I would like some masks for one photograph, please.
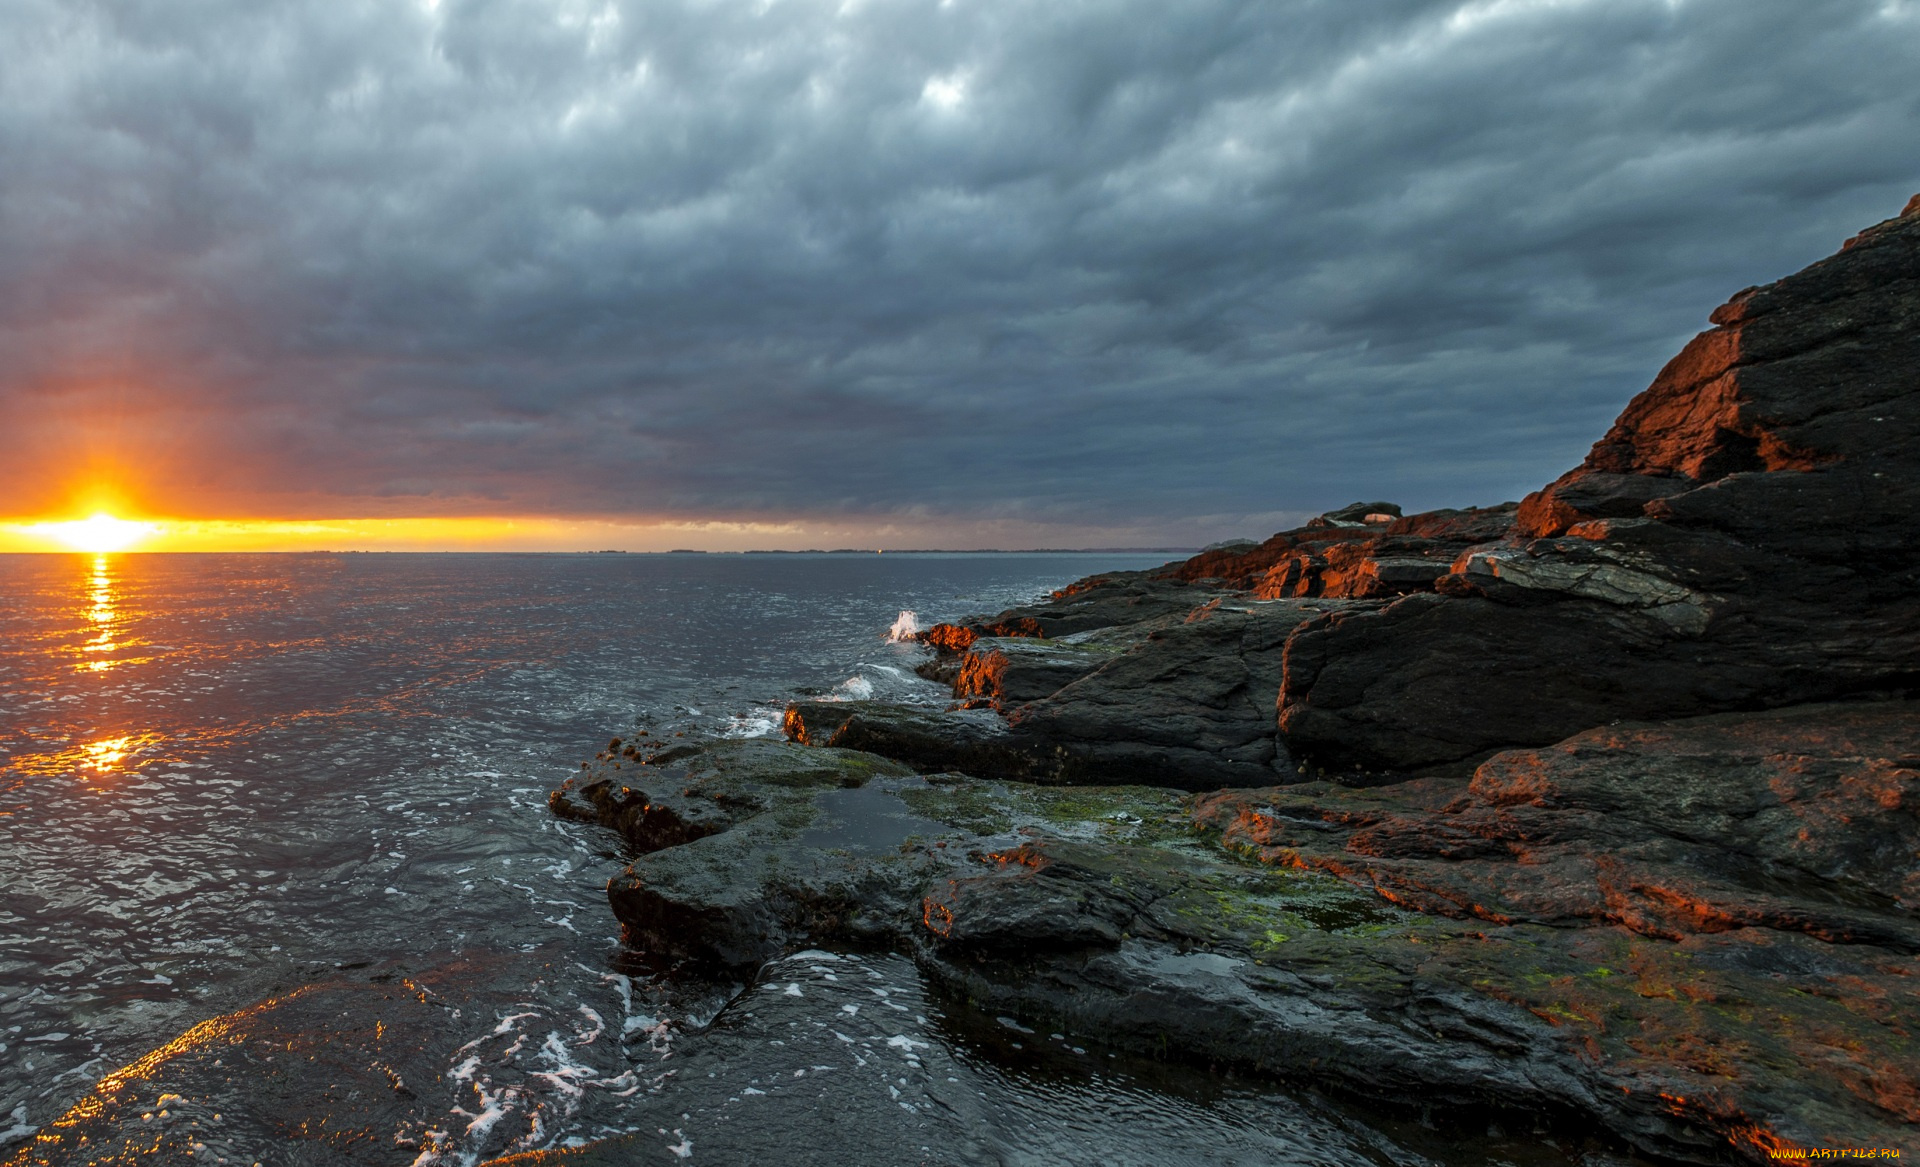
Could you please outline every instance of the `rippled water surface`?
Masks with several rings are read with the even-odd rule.
[[[1004,607],[1094,571],[1161,561],[1125,556],[129,555],[0,557],[0,1150],[57,1116],[104,1074],[213,1015],[358,967],[535,952],[540,968],[508,1008],[467,1011],[472,1036],[443,1072],[462,1100],[436,1128],[399,1133],[392,1162],[457,1163],[635,1129],[659,1130],[659,1161],[772,1162],[811,1109],[774,1122],[737,1108],[793,1088],[792,1048],[753,1025],[804,1026],[823,1051],[803,1066],[883,1067],[835,1129],[887,1149],[924,1104],[924,1134],[953,1162],[1424,1162],[1349,1120],[1253,1096],[1174,1101],[1120,1075],[1024,1077],[953,1035],[901,960],[846,966],[860,1000],[840,1001],[820,960],[784,973],[795,991],[668,1004],[619,952],[602,886],[617,864],[616,843],[600,831],[550,818],[544,794],[612,734],[641,721],[660,732],[770,733],[785,696],[836,688],[934,701],[941,694],[906,671],[911,654],[882,637],[902,608],[931,620]],[[712,1064],[710,1086],[662,1068],[678,1043],[684,1065]],[[891,1162],[894,1151],[850,1147],[845,1162]],[[264,1153],[229,1130],[235,1157]],[[910,1083],[893,1069],[941,1065]],[[751,1001],[780,1003],[777,1022]]]

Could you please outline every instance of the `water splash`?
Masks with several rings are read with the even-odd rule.
[[[780,727],[780,714],[776,711],[761,710],[751,713],[738,713],[731,715],[720,736],[729,739],[755,738],[769,736]]]
[[[916,612],[912,610],[902,610],[888,631],[886,641],[895,643],[913,640],[922,631]]]
[[[872,682],[864,676],[857,675],[842,682],[835,687],[832,700],[866,700],[872,698],[875,690]]]

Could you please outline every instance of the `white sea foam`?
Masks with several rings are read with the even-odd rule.
[[[722,736],[731,739],[756,738],[769,735],[779,727],[779,721],[777,717],[767,713],[733,714]]]
[[[500,1017],[491,1031],[462,1047],[455,1056],[464,1058],[445,1073],[468,1104],[450,1107],[449,1116],[458,1120],[423,1150],[413,1167],[467,1167],[502,1154],[547,1147],[579,1113],[590,1091],[603,1091],[615,1097],[630,1097],[640,1088],[632,1068],[611,1076],[592,1061],[611,1027],[598,1008],[575,1001],[573,1018],[562,1028],[551,1027],[553,1019],[545,1009],[511,1011]],[[633,1028],[632,981],[617,974],[600,974],[602,980],[617,986],[627,1029]],[[619,1069],[617,1053],[610,1069]]]
[[[836,685],[835,698],[842,700],[865,700],[873,697],[874,689],[873,683],[863,676],[857,675]]]
[[[593,1023],[594,1028],[577,1036],[576,1044],[581,1045],[591,1044],[605,1031],[606,1025],[604,1019],[600,1013],[589,1006],[582,1004],[577,1007],[578,1011],[585,1017]]]
[[[916,612],[912,610],[902,610],[889,630],[886,637],[889,642],[901,642],[909,640],[922,631]]]

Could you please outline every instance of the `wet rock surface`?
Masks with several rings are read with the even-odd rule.
[[[594,1146],[514,1156],[497,1164],[591,1166],[673,1161],[681,1151],[693,1162],[765,1162],[769,1131],[781,1131],[779,1162],[797,1164],[1128,1164],[1207,1163],[1258,1167],[1504,1161],[1513,1164],[1565,1164],[1571,1157],[1530,1133],[1448,1136],[1410,1124],[1362,1125],[1348,1108],[1311,1094],[1295,1096],[1170,1065],[1125,1058],[1080,1033],[1032,1028],[1015,1018],[982,1015],[929,994],[911,963],[902,957],[812,950],[775,960],[674,1065],[673,1109],[648,1129]],[[1589,1167],[1622,1161],[1595,1155]],[[1474,1158],[1458,1158],[1463,1143]]]
[[[1920,1115],[1920,1051],[1914,1047],[1920,926],[1913,897],[1920,857],[1920,708],[1911,701],[1806,708],[1589,731],[1546,750],[1505,752],[1482,765],[1468,784],[1442,778],[1365,792],[1319,784],[1266,791],[1225,791],[1197,802],[1194,816],[1257,860],[1330,873],[1425,915],[1493,924],[1486,937],[1539,961],[1537,975],[1487,977],[1486,950],[1447,949],[1424,975],[1463,978],[1544,1018],[1620,1091],[1619,1106],[1660,1104],[1627,1084],[1653,1085],[1671,1114],[1724,1132],[1734,1147],[1757,1159],[1779,1146],[1905,1146]]]
[[[960,770],[976,774],[1016,775],[1041,780],[1059,770],[1063,755],[1048,742],[1010,728],[1006,720],[991,709],[939,708],[895,703],[862,701],[858,702],[796,702],[786,707],[785,731],[792,741],[876,753],[924,772]]]
[[[675,952],[688,968],[749,970],[810,945],[907,954],[939,989],[1039,1031],[1070,1030],[1111,1046],[1320,1085],[1353,1095],[1496,1112],[1530,1108],[1569,1129],[1601,1129],[1658,1158],[1707,1163],[1799,1146],[1900,1145],[1916,1118],[1913,981],[1920,934],[1912,911],[1920,709],[1894,701],[1599,730],[1549,750],[1501,754],[1470,779],[1442,777],[1366,790],[1319,782],[1191,796],[1160,787],[1045,787],[947,775],[873,776],[854,815],[845,782],[823,775],[756,794],[762,809],[724,832],[640,856],[608,891],[633,946]],[[740,772],[738,744],[683,761],[702,783]]]

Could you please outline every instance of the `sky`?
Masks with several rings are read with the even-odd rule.
[[[8,0],[0,15],[0,532],[106,509],[261,546],[768,547],[1177,547],[1266,534],[1357,498],[1421,509],[1512,500],[1566,470],[1730,293],[1797,271],[1920,190],[1920,0],[454,0]]]

